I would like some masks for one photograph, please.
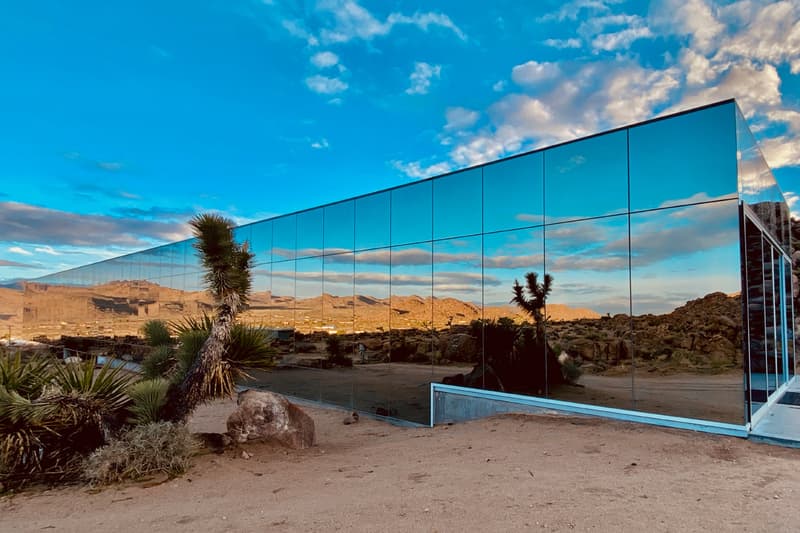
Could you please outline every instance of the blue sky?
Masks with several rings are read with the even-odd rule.
[[[495,2],[491,3],[342,1],[296,2],[233,0],[196,2],[3,2],[0,7],[0,184],[0,280],[30,278],[188,236],[186,221],[196,211],[217,210],[242,223],[346,198],[729,97],[736,97],[789,202],[796,203],[800,173],[800,2],[741,2],[671,1],[654,3],[589,0],[566,2]]]

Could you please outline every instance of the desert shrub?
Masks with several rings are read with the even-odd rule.
[[[105,443],[107,436],[122,425],[129,398],[126,392],[133,378],[107,364],[96,372],[94,361],[65,365],[54,359],[44,361],[33,359],[21,363],[13,357],[0,357],[1,374],[7,376],[0,389],[0,482],[9,486],[18,485],[28,481],[56,481],[72,479],[79,475],[81,461],[87,454]],[[23,377],[27,373],[35,373],[35,377]]]
[[[342,345],[340,337],[337,335],[329,335],[326,339],[326,352],[328,353],[327,362],[331,365],[335,365],[348,367],[352,367],[353,365],[352,359],[345,355],[345,351]]]
[[[338,335],[329,335],[326,340],[326,351],[330,358],[337,358],[342,356],[342,345]]]
[[[131,414],[130,421],[135,424],[140,425],[156,422],[162,419],[163,410],[167,399],[167,393],[169,385],[169,381],[163,378],[155,378],[140,381],[131,386],[128,392],[132,402],[129,408]]]
[[[143,376],[148,379],[152,379],[162,377],[166,377],[171,374],[177,362],[173,348],[167,345],[153,347],[141,364]]]
[[[153,319],[146,322],[141,328],[146,342],[149,346],[154,347],[169,345],[173,343],[168,325],[165,321]]]
[[[190,459],[197,448],[198,444],[185,425],[168,422],[155,422],[134,427],[95,451],[82,463],[83,478],[93,484],[107,484],[128,479],[135,480],[158,474],[174,476],[184,473],[190,467]]]

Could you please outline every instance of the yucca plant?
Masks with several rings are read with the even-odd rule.
[[[42,377],[35,379],[26,379],[25,383],[37,382],[42,385],[18,387],[15,391],[0,385],[0,476],[0,480],[13,484],[32,479],[58,480],[77,476],[84,456],[104,443],[113,429],[121,424],[121,416],[130,400],[126,391],[133,378],[119,368],[112,368],[110,362],[96,372],[92,361],[77,365],[65,365],[52,358],[46,364],[32,363]],[[17,365],[16,361],[4,357],[0,364],[8,369]]]
[[[142,373],[145,378],[150,379],[163,377],[167,377],[173,374],[177,362],[174,349],[171,346],[163,345],[153,348],[141,363]]]
[[[515,279],[513,289],[513,297],[511,302],[516,304],[533,318],[535,323],[537,336],[544,339],[544,311],[547,297],[551,291],[553,279],[550,274],[545,274],[541,283],[538,280],[538,274],[535,272],[529,272],[525,274],[526,286],[524,287]],[[527,295],[524,293],[527,288]]]
[[[231,379],[220,380],[222,386],[219,390],[228,390],[222,396],[232,394],[235,382],[250,377],[247,372],[247,368],[270,368],[274,363],[275,351],[272,345],[272,338],[268,331],[261,327],[247,324],[236,324],[232,327],[230,339],[222,359]],[[180,342],[176,351],[177,367],[176,376],[180,377],[191,367],[207,338],[211,329],[212,319],[206,315],[199,318],[187,317],[178,322],[173,322],[171,326]]]
[[[233,222],[216,214],[200,214],[189,221],[197,241],[195,245],[205,272],[204,279],[216,305],[216,310],[209,333],[197,355],[180,383],[170,389],[168,405],[171,410],[170,417],[173,421],[185,421],[198,405],[210,399],[233,392],[233,378],[230,365],[224,358],[230,339],[236,316],[246,304],[251,286],[251,267],[254,255],[248,250],[248,243],[236,244],[233,234]]]
[[[153,423],[162,420],[163,412],[166,402],[168,389],[170,384],[169,381],[163,378],[154,378],[140,381],[132,385],[128,391],[131,400],[131,404],[129,408],[131,415],[129,421],[137,425]]]
[[[41,355],[35,355],[25,358],[20,351],[13,355],[2,351],[0,355],[0,386],[8,391],[14,391],[27,398],[38,396],[45,385],[49,383],[51,375],[50,363],[51,359]]]
[[[171,337],[168,325],[165,321],[154,319],[146,322],[141,329],[146,342],[151,347],[167,346],[172,344],[173,340]]]

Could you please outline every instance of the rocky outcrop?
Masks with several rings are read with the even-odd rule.
[[[240,443],[253,440],[263,440],[277,442],[289,447],[297,449],[307,448],[313,446],[315,437],[315,428],[314,423],[310,416],[297,406],[278,394],[266,391],[247,390],[238,394],[238,407],[230,416],[227,421],[227,427],[228,433],[233,440]]]
[[[635,360],[638,369],[657,371],[721,371],[742,366],[742,347],[741,300],[739,295],[728,295],[718,292],[690,301],[668,314],[635,316],[619,315],[593,320],[580,320],[564,323],[550,323],[547,330],[548,342],[572,354],[587,372],[601,372],[624,369]]]
[[[458,333],[451,335],[443,336],[440,343],[440,349],[443,357],[450,361],[459,361],[472,362],[478,360],[479,349],[475,338],[466,333]]]

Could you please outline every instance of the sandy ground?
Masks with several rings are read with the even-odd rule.
[[[144,483],[108,488],[97,493],[79,486],[0,498],[0,532],[55,531],[349,531],[623,531],[796,531],[800,522],[800,451],[729,438],[593,419],[566,417],[509,415],[462,424],[432,428],[402,428],[363,418],[355,425],[343,426],[344,411],[306,408],[316,421],[318,445],[298,452],[263,444],[245,445],[254,457],[243,460],[240,450],[199,456],[188,475],[162,483]],[[196,431],[222,431],[231,402],[204,407],[191,423]]]

